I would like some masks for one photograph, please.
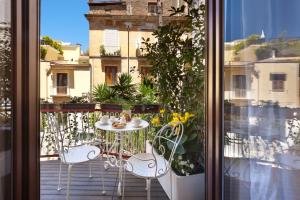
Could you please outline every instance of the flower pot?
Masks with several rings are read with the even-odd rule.
[[[133,109],[133,113],[159,113],[160,105],[154,104],[138,104],[140,105],[135,105]]]
[[[122,105],[118,104],[101,104],[100,107],[101,105],[101,110],[104,112],[120,112],[118,113],[122,112]]]
[[[198,200],[205,199],[205,175],[204,173],[187,176],[178,176],[173,170],[169,170],[167,174],[166,175],[159,178],[158,179],[159,182],[170,199],[175,200]],[[152,152],[152,147],[148,140],[146,146],[146,150],[147,154]],[[153,154],[156,154],[155,150]]]

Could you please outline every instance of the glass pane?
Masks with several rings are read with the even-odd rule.
[[[224,105],[225,109],[224,120],[225,127],[224,134],[224,199],[260,200],[299,199],[300,169],[300,86],[299,70],[300,52],[300,30],[298,21],[300,14],[298,10],[300,4],[298,0],[285,1],[255,0],[248,1],[244,0],[225,0],[225,39],[224,94],[225,98]]]
[[[121,198],[146,199],[147,193],[143,176],[151,176],[160,179],[152,182],[151,196],[157,199],[204,199],[204,177],[205,93],[205,8],[204,1],[168,0],[79,0],[42,0],[41,5],[41,38],[40,85],[41,111],[40,115],[41,183],[41,199],[67,199],[68,179],[70,184],[69,190],[70,198],[92,199]],[[123,173],[123,168],[132,173],[130,167],[133,160],[127,163],[119,159],[130,158],[145,158],[141,166],[132,168],[140,169],[143,174]],[[238,90],[245,90],[248,80],[244,77],[237,77],[237,86]],[[148,158],[154,158],[154,152],[164,154],[156,164],[150,163]],[[184,126],[184,133],[174,126],[180,123]],[[89,163],[91,163],[93,179],[89,179]],[[101,150],[103,158],[91,157]],[[74,164],[68,178],[67,165]],[[162,138],[160,145],[155,145],[154,138]],[[102,186],[102,173],[104,177],[105,195]],[[87,144],[84,148],[78,147],[82,144]],[[61,73],[68,73],[67,78]],[[163,135],[155,137],[159,132]],[[122,164],[128,164],[128,168]]]
[[[11,118],[11,101],[12,89],[11,80],[12,70],[11,47],[11,15],[11,0],[0,0],[0,199],[4,199],[7,200],[11,199],[11,166],[12,139]]]

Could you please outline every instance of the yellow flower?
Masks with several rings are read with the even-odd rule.
[[[152,124],[156,126],[159,125],[160,125],[160,118],[158,117],[154,117],[151,121]]]
[[[185,115],[186,118],[188,119],[195,116],[194,114],[190,114],[189,112],[186,112]]]
[[[184,116],[180,116],[180,120],[182,123],[186,123],[188,119],[188,118]]]
[[[165,109],[160,109],[160,114],[164,114],[165,113]]]
[[[179,114],[177,113],[172,113],[173,118],[175,118],[179,117]]]

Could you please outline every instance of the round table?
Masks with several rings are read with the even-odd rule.
[[[115,140],[109,149],[106,155],[110,155],[110,153],[113,149],[115,147],[119,145],[119,159],[117,160],[116,156],[107,156],[107,161],[105,161],[105,168],[109,167],[107,166],[117,167],[119,168],[119,172],[118,177],[119,175],[118,191],[118,195],[121,196],[122,194],[121,188],[122,188],[123,169],[122,154],[124,150],[123,147],[123,138],[124,134],[129,134],[134,131],[139,131],[145,129],[149,126],[148,122],[144,120],[141,120],[140,126],[136,127],[135,127],[133,123],[127,123],[126,127],[120,129],[118,128],[113,128],[112,123],[109,119],[109,122],[105,124],[100,121],[96,122],[95,125],[96,128],[104,131],[108,131],[116,134]]]
[[[115,132],[128,132],[141,130],[146,128],[150,125],[149,124],[147,121],[143,120],[141,120],[139,127],[135,127],[133,123],[129,122],[124,128],[120,129],[112,127],[112,124],[110,120],[109,121],[109,122],[105,124],[104,124],[100,121],[99,121],[95,123],[95,127],[101,130]]]

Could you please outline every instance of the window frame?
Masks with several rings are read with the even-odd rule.
[[[110,65],[106,65],[105,68],[105,82],[108,86],[112,86],[116,84],[118,73],[118,66]],[[112,83],[108,83],[107,80],[107,72],[108,68],[115,69],[115,77],[113,77],[113,74],[111,75]]]
[[[158,13],[158,7],[157,2],[148,2],[147,6],[148,4],[147,8],[148,14],[153,15],[157,15]],[[156,11],[152,12],[151,11],[150,7],[151,9],[151,7]]]
[[[271,89],[272,92],[284,92],[285,90],[285,82],[287,78],[287,74],[285,73],[270,73],[270,80],[272,84]]]
[[[39,139],[36,135],[39,130],[39,43],[39,0],[24,0],[16,1],[12,0],[13,4],[13,33],[15,66],[14,75],[14,97],[13,101],[14,135],[13,182],[13,186],[14,200],[20,200],[25,199],[36,200],[40,200],[40,185]],[[221,200],[223,195],[223,157],[223,97],[223,31],[224,23],[223,0],[206,0],[207,39],[206,60],[207,63],[206,76],[206,132],[205,156],[206,158],[205,177],[206,200]]]

